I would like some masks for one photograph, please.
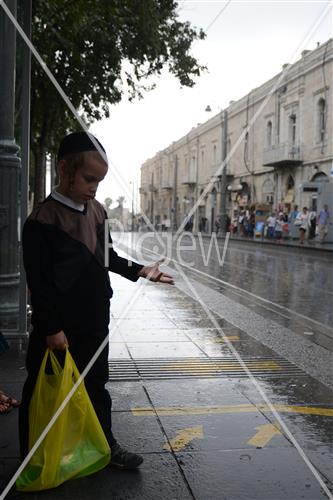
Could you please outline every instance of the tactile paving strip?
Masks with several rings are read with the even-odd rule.
[[[142,379],[147,380],[172,379],[185,378],[228,378],[232,377],[243,378],[249,377],[246,372],[235,358],[226,356],[217,358],[163,358],[127,359],[109,359],[109,381],[133,381]],[[243,360],[248,368],[254,376],[269,378],[273,377],[302,376],[307,375],[300,368],[283,358],[277,357],[262,357],[258,358],[250,357],[244,357]]]

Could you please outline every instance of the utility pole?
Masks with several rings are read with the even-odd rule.
[[[226,162],[227,152],[228,130],[228,113],[225,109],[223,116],[222,141],[222,162],[223,166],[221,176],[221,229],[221,234],[226,234],[226,224],[227,214],[226,210],[227,202],[227,166]]]
[[[199,193],[199,136],[198,134],[196,141],[196,147],[197,145],[196,152],[196,176],[195,195],[195,199],[196,209],[194,214],[194,233],[198,235],[199,229],[199,208],[197,204],[198,203]]]
[[[0,249],[1,253],[0,266],[0,330],[9,335],[16,335],[19,329],[19,281],[20,277],[19,268],[18,224],[19,216],[19,179],[21,164],[18,154],[19,150],[14,137],[15,98],[15,73],[16,51],[16,33],[15,28],[2,7],[0,6],[0,97],[0,223]],[[7,0],[6,4],[16,18],[16,0]]]
[[[154,190],[154,172],[152,172],[151,179],[151,184],[150,188],[151,192],[151,205],[150,222],[153,227],[154,227]]]
[[[132,211],[131,226],[131,230],[133,234],[134,230],[134,182],[135,181],[131,182],[132,186]]]
[[[172,202],[173,208],[173,209],[172,230],[176,231],[177,229],[177,179],[178,171],[177,173],[178,167],[178,157],[176,153],[174,156],[174,171],[173,188],[174,186],[173,193],[173,204]]]

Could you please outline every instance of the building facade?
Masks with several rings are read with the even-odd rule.
[[[250,208],[258,204],[267,204],[274,210],[290,211],[294,204],[316,209],[316,199],[313,193],[302,192],[300,186],[307,181],[332,181],[332,72],[333,38],[311,51],[303,51],[301,59],[292,65],[284,65],[280,73],[239,100],[230,103],[227,109],[194,128],[185,136],[177,140],[142,165],[140,190],[141,210],[157,228],[168,218],[173,228],[177,228],[188,214],[193,215],[195,229],[201,228],[204,220],[204,230],[211,231],[217,218],[226,210],[231,219],[245,208]]]

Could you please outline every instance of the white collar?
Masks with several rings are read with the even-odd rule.
[[[81,203],[77,203],[68,197],[61,194],[55,190],[51,192],[51,196],[56,200],[64,204],[69,207],[79,211],[83,212],[85,208],[85,205]]]

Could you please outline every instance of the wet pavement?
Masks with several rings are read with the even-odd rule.
[[[144,463],[137,472],[125,472],[107,468],[91,477],[70,481],[56,489],[29,495],[30,499],[123,499],[278,500],[321,499],[328,498],[314,475],[319,476],[331,491],[333,483],[332,461],[333,455],[333,393],[329,383],[330,351],[291,329],[293,322],[283,325],[276,318],[265,317],[266,309],[251,307],[244,297],[229,296],[207,282],[196,280],[189,274],[189,282],[177,272],[177,288],[143,281],[135,284],[112,274],[115,296],[112,300],[112,320],[110,326],[110,379],[107,385],[113,400],[113,429],[121,445],[144,455]],[[13,410],[9,415],[0,417],[0,492],[18,466],[17,411]],[[18,397],[24,377],[24,345],[13,344],[12,349],[0,358],[1,389]],[[257,388],[264,392],[296,440],[298,449],[281,426]],[[255,384],[244,370],[233,349],[237,351],[255,378]],[[314,474],[299,453],[300,448],[315,468]],[[195,291],[209,306],[209,317],[205,308],[195,297]],[[27,496],[12,491],[7,498],[22,498]]]
[[[333,351],[333,310],[332,306],[333,292],[333,252],[329,250],[330,245],[323,245],[327,250],[308,245],[305,249],[290,242],[290,246],[248,241],[230,240],[225,247],[225,240],[220,239],[195,237],[191,234],[184,234],[177,240],[171,241],[172,234],[135,233],[125,233],[120,237],[121,248],[127,251],[132,248],[131,255],[140,261],[144,258],[152,260],[164,255],[172,260],[170,264],[176,271],[180,268],[186,275],[225,296],[271,319],[301,335],[307,335],[311,341]]]

